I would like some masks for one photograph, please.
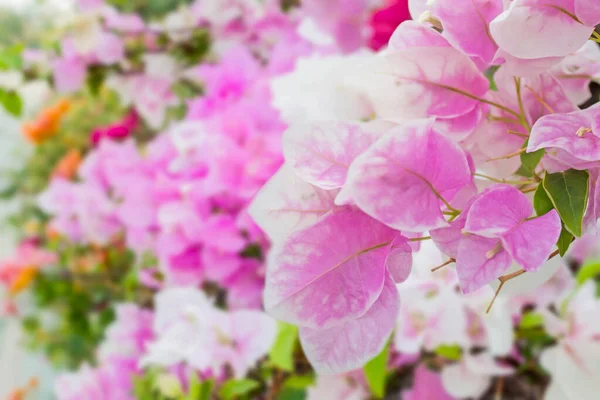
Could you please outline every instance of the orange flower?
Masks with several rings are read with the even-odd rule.
[[[70,149],[57,164],[54,170],[53,174],[56,176],[62,177],[66,179],[72,179],[75,175],[79,166],[82,161],[82,157],[80,151],[75,149]]]
[[[25,400],[28,394],[35,390],[38,387],[39,383],[38,379],[34,377],[30,379],[26,386],[22,388],[17,389],[8,395],[8,400]]]
[[[13,280],[10,284],[9,288],[9,292],[11,295],[15,295],[28,287],[31,283],[37,274],[38,268],[34,266],[29,266],[20,270],[17,276]]]
[[[22,128],[25,136],[32,142],[36,144],[39,144],[55,135],[59,127],[61,119],[70,107],[70,101],[63,99],[53,106],[46,109],[40,114],[36,120],[24,123]]]

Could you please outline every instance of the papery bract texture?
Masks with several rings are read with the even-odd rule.
[[[349,193],[351,197],[361,209],[370,215],[395,229],[416,232],[448,226],[441,209],[445,206],[443,201],[450,202],[459,190],[469,184],[473,180],[465,153],[451,141],[433,130],[431,126],[433,121],[427,120],[398,127],[389,132],[355,160],[350,169],[347,183],[340,194]]]
[[[385,345],[394,327],[399,305],[398,291],[391,277],[387,273],[384,286],[379,297],[370,309],[362,317],[325,329],[300,328],[300,340],[307,357],[318,373],[325,374],[333,374],[352,370],[362,366],[381,351]]]
[[[264,298],[267,311],[276,318],[305,327],[324,329],[361,317],[369,310],[381,293],[386,275],[386,260],[391,250],[392,244],[398,233],[359,211],[349,208],[328,214],[315,224],[303,230],[294,233],[272,251],[268,260],[266,285]]]
[[[341,188],[345,182],[349,167],[353,160],[364,151],[378,138],[375,134],[364,131],[358,124],[331,122],[325,122],[308,125],[296,125],[287,130],[284,135],[283,146],[286,162],[292,166],[297,175],[309,183],[326,190]]]
[[[267,233],[273,242],[280,242],[293,232],[313,224],[323,215],[335,208],[334,199],[337,192],[326,191],[310,184],[299,178],[290,166],[285,164],[265,185],[254,199],[249,208],[249,213],[260,227]]]

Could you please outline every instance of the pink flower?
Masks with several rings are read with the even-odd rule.
[[[409,390],[403,391],[403,399],[408,400],[425,400],[429,399],[442,400],[453,400],[453,397],[448,394],[444,388],[440,375],[430,370],[422,365],[415,370],[413,387]]]
[[[218,376],[226,365],[230,366],[238,378],[245,376],[248,370],[261,358],[266,354],[275,340],[277,325],[275,321],[261,312],[245,310],[226,312],[216,309],[201,291],[190,288],[166,289],[156,296],[156,317],[154,327],[157,340],[151,344],[149,351],[142,361],[142,365],[172,366],[184,362],[198,370],[211,371]]]
[[[70,58],[64,58],[56,59],[52,64],[54,84],[58,91],[64,93],[69,93],[77,91],[81,88],[85,81],[87,73],[87,67],[85,63],[78,58],[68,57]]]
[[[294,233],[272,251],[269,262],[265,294],[265,307],[270,314],[291,323],[300,325],[300,335],[304,350],[314,367],[323,373],[333,373],[347,371],[358,367],[381,351],[394,326],[393,322],[398,309],[399,300],[393,277],[400,281],[407,278],[402,272],[411,258],[400,257],[401,253],[410,253],[410,248],[399,234],[358,211],[349,208],[330,212],[313,225]]]
[[[600,106],[596,105],[588,109],[564,114],[547,115],[538,120],[532,129],[527,151],[532,152],[543,148],[548,149],[547,154],[548,158],[554,162],[553,171],[564,170],[571,168],[580,169],[592,168],[599,165],[600,157],[600,126],[598,126],[598,117],[600,110]]]
[[[369,45],[374,50],[378,50],[385,46],[388,42],[393,33],[399,24],[406,20],[411,19],[408,6],[408,0],[387,0],[385,5],[381,8],[377,10],[371,15],[370,20],[371,35]]]
[[[450,229],[455,229],[463,233],[458,245],[456,256],[456,266],[461,287],[464,293],[472,292],[502,275],[510,266],[513,260],[528,271],[535,271],[546,261],[557,241],[561,228],[560,218],[555,210],[536,218],[530,218],[533,208],[530,200],[517,189],[507,185],[494,185],[476,197],[468,209],[462,212],[467,214],[464,220],[456,221]]]
[[[351,198],[361,210],[382,222],[396,229],[415,232],[442,227],[448,225],[442,213],[460,190],[468,185],[472,179],[470,167],[465,153],[457,146],[432,128],[433,120],[424,120],[400,126],[387,133],[357,158],[350,166],[346,184],[338,196],[336,202]]]
[[[134,110],[125,116],[121,121],[102,128],[96,128],[91,135],[91,140],[94,145],[97,145],[103,138],[118,139],[124,139],[131,135],[136,128],[138,124],[139,119]]]

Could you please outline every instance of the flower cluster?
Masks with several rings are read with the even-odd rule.
[[[597,394],[595,365],[600,362],[598,259],[600,105],[592,98],[590,83],[600,77],[600,35],[594,31],[600,16],[592,0],[418,0],[188,1],[159,19],[131,12],[138,4],[122,4],[109,0],[78,0],[79,13],[52,48],[27,52],[0,50],[0,69],[23,68],[25,77],[46,78],[61,98],[22,128],[35,152],[1,196],[26,200],[12,222],[22,232],[16,256],[0,265],[0,282],[8,292],[7,313],[21,317],[31,348],[44,350],[55,366],[72,370],[60,374],[54,385],[57,399],[286,399],[330,400],[399,397],[409,399],[532,398],[593,400]],[[0,92],[3,107],[16,111],[20,87]]]
[[[541,282],[549,277],[547,260],[566,253],[573,239],[596,227],[598,155],[594,153],[598,136],[599,106],[581,110],[574,101],[588,100],[588,86],[600,63],[600,54],[594,29],[600,18],[589,1],[559,1],[550,6],[541,1],[499,1],[419,2],[410,8],[416,21],[405,21],[395,30],[385,52],[361,55],[362,71],[349,71],[348,79],[359,77],[360,82],[340,82],[350,93],[342,98],[333,95],[335,83],[318,90],[327,93],[319,107],[327,121],[300,102],[283,102],[283,116],[288,109],[292,126],[284,135],[283,145],[286,164],[265,186],[251,205],[251,214],[275,244],[267,266],[265,308],[276,317],[299,326],[303,348],[316,370],[323,372],[344,372],[362,365],[381,351],[395,325],[390,323],[398,313],[399,297],[394,283],[401,283],[410,275],[412,254],[418,241],[431,239],[448,258],[444,265],[455,263],[459,286],[466,295],[499,280],[497,295],[507,282],[526,274]],[[275,83],[275,104],[279,104],[277,87],[290,87],[298,78],[292,76]],[[550,40],[550,33],[562,32],[557,44]],[[322,71],[328,71],[322,58]]]

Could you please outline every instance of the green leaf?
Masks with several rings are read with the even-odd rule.
[[[543,325],[544,321],[543,316],[540,314],[532,312],[527,312],[529,313],[524,314],[520,322],[519,327],[522,329],[531,329],[536,328]]]
[[[540,184],[535,191],[533,201],[533,205],[537,215],[540,216],[545,214],[555,208],[542,185]]]
[[[315,381],[315,376],[311,374],[306,375],[293,375],[288,378],[284,383],[283,387],[291,389],[305,389],[313,385]]]
[[[460,346],[456,345],[441,345],[435,349],[435,353],[439,356],[443,357],[449,360],[457,361],[461,359],[462,351]]]
[[[22,101],[19,95],[14,91],[6,91],[0,88],[0,102],[5,110],[12,115],[16,117],[20,117],[22,112]]]
[[[189,379],[189,387],[187,396],[187,400],[200,400],[209,399],[210,393],[212,389],[212,381],[204,382],[200,381],[196,372],[192,372]],[[208,392],[208,396],[204,394],[205,390],[204,387],[206,383],[209,383],[210,385]]]
[[[20,45],[16,45],[0,50],[0,70],[10,70],[8,69],[17,70],[21,70],[23,65],[22,64],[22,59],[21,55],[24,47],[21,43]]]
[[[490,84],[490,90],[494,91],[498,91],[498,90],[494,77],[495,74],[500,67],[501,66],[490,66],[485,72],[484,70],[484,74],[488,80]]]
[[[278,395],[277,399],[280,400],[306,400],[307,396],[306,392],[304,390],[289,388],[284,388]]]
[[[562,257],[565,255],[573,241],[574,237],[566,228],[563,223],[561,232],[558,240],[557,245],[559,251],[559,255]]]
[[[521,162],[521,166],[520,171],[526,175],[524,176],[533,176],[536,168],[541,160],[545,153],[545,149],[541,149],[534,152],[530,153],[525,152],[520,155]],[[528,144],[528,138],[524,144],[522,148],[527,148]]]
[[[241,379],[239,380],[231,380],[226,382],[221,388],[220,392],[220,396],[225,400],[230,400],[236,397],[241,396],[247,394],[260,387],[260,383],[256,381],[249,379]]]
[[[298,328],[293,325],[281,322],[278,322],[278,334],[274,344],[269,353],[270,360],[273,365],[285,371],[293,371],[294,367],[294,353],[296,346],[298,335]]]
[[[389,342],[380,353],[365,365],[364,370],[365,376],[373,394],[377,398],[383,398],[385,394],[385,388],[387,375],[386,372],[389,355]]]
[[[594,260],[583,265],[577,274],[576,279],[577,285],[580,286],[589,280],[594,278],[600,275],[600,260]]]
[[[588,188],[589,174],[587,171],[570,170],[546,175],[543,182],[543,186],[552,202],[555,208],[558,212],[565,226],[574,236],[579,237],[582,235],[583,217],[587,206],[589,187]]]

